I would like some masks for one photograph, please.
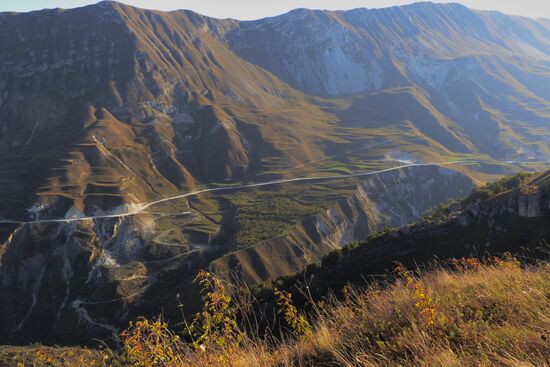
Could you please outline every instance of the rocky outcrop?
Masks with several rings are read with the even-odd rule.
[[[167,285],[162,279],[169,273],[177,273],[182,287],[190,284],[197,270],[207,265],[214,249],[182,241],[176,244],[157,242],[151,236],[154,232],[155,223],[152,217],[144,215],[139,218],[101,219],[63,224],[24,225],[17,227],[0,247],[0,292],[3,296],[0,300],[0,342],[23,343],[34,341],[72,343],[87,342],[96,336],[109,340],[128,319],[137,316],[134,312],[155,313],[160,309],[157,303],[168,304],[162,297],[151,297],[148,292],[157,291]],[[74,208],[70,208],[66,217],[73,217]],[[178,290],[172,290],[166,294],[174,295]],[[193,297],[187,291],[183,297]]]
[[[494,222],[495,218],[507,215],[523,218],[542,218],[549,214],[549,199],[545,191],[536,187],[532,187],[524,191],[518,190],[512,193],[498,196],[484,203],[473,203],[466,206],[463,210],[454,212],[451,216],[458,223],[463,226],[484,221]]]
[[[543,215],[543,211],[545,207],[543,199],[544,198],[542,192],[538,191],[536,192],[527,194],[523,194],[518,197],[518,214],[523,217],[532,218],[539,217]]]

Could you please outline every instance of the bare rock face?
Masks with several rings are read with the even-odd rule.
[[[516,216],[524,218],[542,218],[548,214],[548,198],[544,191],[539,188],[530,189],[526,192],[518,191],[512,195],[508,195],[498,199],[494,199],[493,205],[482,205],[478,203],[469,204],[464,210],[453,213],[454,219],[455,217],[459,224],[465,226],[487,220],[491,223],[494,223],[496,217],[505,215],[512,216]]]
[[[518,201],[518,212],[520,216],[529,218],[533,218],[538,217],[542,215],[544,206],[543,203],[543,196],[541,192],[536,192],[534,193],[526,194],[519,196]]]

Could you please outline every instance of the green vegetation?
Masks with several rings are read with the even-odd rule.
[[[254,245],[261,241],[284,235],[290,226],[305,217],[319,213],[321,209],[314,205],[294,198],[283,192],[260,192],[253,196],[244,194],[236,196],[233,201],[237,206],[237,212],[236,221],[239,226],[239,230],[236,240],[238,248]]]
[[[519,173],[514,176],[510,177],[506,177],[499,180],[495,182],[488,183],[483,186],[476,188],[467,198],[463,200],[462,204],[466,205],[480,201],[491,199],[497,195],[510,190],[516,189],[520,187],[525,183],[527,179],[533,176],[532,174],[524,173]]]

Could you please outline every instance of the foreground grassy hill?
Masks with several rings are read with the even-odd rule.
[[[314,304],[314,310],[308,322],[298,313],[293,313],[292,301],[279,305],[290,327],[284,330],[284,338],[259,337],[230,325],[231,332],[213,333],[196,348],[183,342],[157,322],[139,322],[125,334],[125,353],[110,359],[102,359],[111,353],[82,350],[70,350],[40,347],[32,348],[2,348],[0,360],[5,366],[81,366],[79,359],[86,358],[87,365],[164,366],[450,366],[546,366],[550,364],[550,320],[548,310],[550,306],[550,265],[546,263],[523,267],[513,257],[506,260],[497,258],[485,264],[469,259],[455,260],[452,266],[415,274],[398,270],[394,279],[383,287],[372,285],[365,288],[349,288],[343,300],[332,298]],[[214,294],[223,295],[219,288]],[[228,309],[234,306],[228,303]]]
[[[316,304],[311,331],[297,341],[292,339],[272,345],[264,340],[247,340],[229,365],[222,363],[217,365],[250,366],[482,366],[547,366],[550,360],[549,326],[550,322],[548,315],[550,284],[550,269],[547,264],[524,269],[514,260],[497,260],[493,265],[481,265],[475,261],[467,260],[458,264],[459,269],[451,271],[442,269],[416,276],[406,273],[384,290],[374,285],[364,290],[350,290],[344,301],[330,301],[326,304]],[[210,356],[195,355],[190,365],[209,365],[203,359],[211,360]]]

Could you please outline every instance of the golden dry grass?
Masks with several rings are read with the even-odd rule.
[[[4,349],[0,364],[8,366],[80,366],[83,359],[96,366],[129,367],[193,367],[197,366],[226,367],[276,366],[282,367],[345,366],[375,367],[382,366],[510,366],[550,366],[550,264],[523,267],[515,260],[496,259],[490,264],[480,264],[474,259],[456,261],[454,270],[441,269],[421,274],[399,271],[398,280],[384,287],[372,286],[366,289],[346,289],[343,299],[317,303],[309,323],[302,324],[307,330],[292,330],[293,318],[304,317],[293,308],[291,298],[284,298],[286,307],[281,308],[283,319],[291,331],[281,339],[248,335],[232,322],[235,312],[229,308],[229,301],[222,286],[220,292],[209,285],[203,295],[207,301],[205,311],[208,317],[198,321],[209,321],[208,328],[202,327],[194,343],[187,343],[159,320],[140,320],[123,333],[124,349],[120,354],[71,348],[28,347]]]
[[[442,269],[417,276],[403,271],[398,281],[384,288],[374,287],[364,290],[349,289],[344,299],[317,305],[311,331],[298,337],[290,335],[282,341],[269,341],[256,337],[244,336],[239,349],[230,351],[230,356],[225,355],[226,351],[206,347],[194,348],[156,329],[160,346],[154,347],[161,351],[168,349],[177,357],[162,364],[150,364],[146,361],[134,361],[130,366],[300,366],[546,366],[550,365],[550,264],[521,268],[515,260],[497,260],[493,264],[482,265],[472,260],[460,262],[454,271]],[[154,348],[147,347],[154,354]]]
[[[89,349],[80,347],[66,347],[50,346],[35,345],[31,346],[0,346],[0,366],[5,367],[42,367],[75,366],[98,367],[105,366],[108,362],[110,355],[108,351],[104,350]]]

